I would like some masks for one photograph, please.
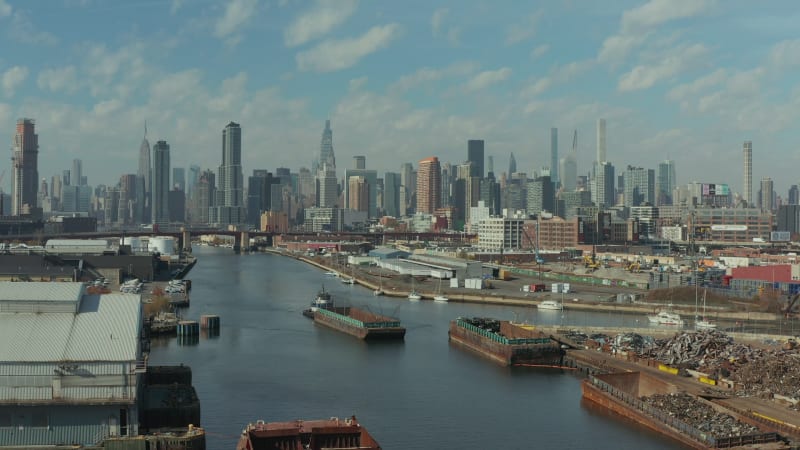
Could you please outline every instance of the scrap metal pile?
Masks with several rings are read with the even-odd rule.
[[[796,348],[768,350],[737,343],[722,331],[679,332],[670,339],[656,341],[656,347],[641,352],[640,356],[654,359],[670,366],[696,370],[716,378],[725,378],[736,382],[735,394],[741,396],[756,396],[768,398],[774,395],[781,395],[796,399],[800,397],[800,354]]]
[[[641,352],[652,348],[657,344],[653,337],[649,336],[644,336],[637,333],[628,332],[630,333],[617,334],[612,341],[613,347],[618,351],[634,351]]]
[[[741,436],[762,433],[757,427],[741,422],[727,414],[719,412],[709,405],[686,393],[677,393],[673,394],[657,394],[642,398],[643,402],[673,417],[702,432],[708,433],[716,438]]]

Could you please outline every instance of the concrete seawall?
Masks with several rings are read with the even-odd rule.
[[[542,300],[529,297],[518,298],[500,295],[490,290],[482,290],[475,293],[450,292],[446,293],[450,302],[457,302],[529,307],[536,307]],[[665,305],[649,304],[631,304],[584,302],[576,302],[564,301],[564,310],[600,312],[626,314],[651,314],[656,312]],[[779,319],[778,315],[773,313],[753,312],[715,312],[713,318],[717,320],[729,321],[774,322]],[[281,251],[267,250],[268,252],[284,256],[291,257],[326,271],[335,271],[336,269],[309,258],[289,254]],[[410,291],[403,289],[387,289],[384,285],[384,296],[406,298]],[[355,274],[355,282],[372,290],[378,289],[379,285]],[[684,314],[694,314],[695,311],[675,306],[675,311]],[[424,299],[432,299],[435,294],[434,292],[421,292]]]

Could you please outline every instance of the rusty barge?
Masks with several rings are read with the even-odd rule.
[[[560,344],[542,333],[534,330],[532,326],[487,318],[459,318],[450,323],[448,335],[451,342],[467,348],[498,363],[508,366],[520,365],[543,366],[563,366],[563,360],[565,353]]]
[[[353,417],[341,420],[335,417],[321,420],[299,420],[287,422],[276,422],[266,423],[260,420],[254,424],[250,424],[243,430],[236,448],[240,450],[271,449],[296,450],[311,449],[336,449],[381,450],[380,446],[365,428]]]
[[[354,307],[334,307],[329,309],[320,308],[313,312],[315,323],[349,334],[363,340],[384,339],[403,339],[406,331],[398,319],[388,317],[380,315]]]

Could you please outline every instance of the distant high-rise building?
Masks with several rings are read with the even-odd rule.
[[[416,200],[416,176],[411,163],[402,163],[400,172],[401,178],[400,205],[400,215],[405,216],[409,214],[409,210],[413,210],[415,208]]]
[[[348,185],[349,209],[352,210],[362,212],[369,212],[370,202],[370,188],[364,176],[352,176],[348,178]]]
[[[753,203],[752,192],[752,141],[745,141],[743,145],[743,168],[744,174],[742,198],[748,207],[752,207]]]
[[[792,185],[789,190],[788,195],[788,204],[793,205],[795,205],[800,204],[800,190],[797,185]]]
[[[561,175],[561,185],[564,192],[572,192],[576,190],[578,174],[577,157],[577,130],[574,131],[573,147],[561,161],[561,166],[558,171]]]
[[[432,214],[436,209],[440,207],[439,201],[441,197],[440,191],[441,185],[441,170],[439,161],[437,157],[429,157],[420,161],[418,166],[417,183],[417,205],[416,212]]]
[[[322,133],[320,149],[320,153],[316,168],[321,169],[326,163],[328,167],[335,170],[336,166],[333,144],[332,131],[330,127],[330,120],[326,120],[325,124],[325,128]]]
[[[211,221],[215,223],[227,225],[245,223],[243,192],[244,188],[241,161],[241,141],[242,133],[240,124],[231,122],[223,129],[222,162],[218,170],[218,184],[216,204]]]
[[[137,189],[137,207],[138,209],[137,220],[144,222],[151,220],[152,198],[152,182],[151,150],[150,145],[147,139],[147,128],[145,123],[143,140],[140,146],[139,155],[139,165],[137,175],[139,177]]]
[[[335,168],[324,164],[317,175],[316,204],[317,207],[326,208],[333,208],[337,206],[338,192],[338,183],[336,175]]]
[[[173,223],[182,223],[185,221],[186,213],[186,197],[185,192],[176,186],[176,187],[169,191],[168,197],[169,211],[169,221]]]
[[[172,187],[177,187],[181,191],[186,192],[185,168],[180,167],[176,167],[172,169]]]
[[[30,208],[36,206],[39,180],[38,171],[38,136],[35,132],[35,123],[33,119],[22,118],[17,120],[16,133],[14,138],[12,159],[13,173],[12,215],[21,215],[26,207]]]
[[[471,176],[475,177],[484,178],[484,140],[468,140],[468,161],[472,162]]]
[[[401,181],[401,177],[399,173],[390,172],[386,172],[384,179],[384,210],[386,215],[394,217],[400,217],[400,201]]]
[[[366,160],[365,156],[354,156],[353,159],[353,168],[356,169],[361,170],[365,170],[366,168]]]
[[[491,179],[495,179],[494,168],[494,161],[493,156],[488,156],[487,159],[487,173],[486,177]]]
[[[637,206],[644,206],[646,203],[653,207],[655,200],[655,171],[651,169],[646,169],[639,167],[628,166],[624,174],[624,205],[628,207]]]
[[[551,162],[550,163],[550,177],[552,182],[557,186],[559,185],[560,181],[558,170],[558,164],[559,160],[558,155],[558,129],[554,127],[550,131]]]
[[[656,206],[673,205],[673,191],[677,185],[675,171],[675,163],[671,160],[666,160],[658,164],[658,170],[657,183]]]
[[[607,208],[615,205],[616,201],[615,176],[615,170],[613,165],[606,161],[604,161],[599,164],[595,178],[594,196],[596,206],[600,208]]]
[[[769,177],[764,177],[761,181],[761,188],[760,192],[761,194],[760,203],[762,212],[769,213],[773,212],[774,206],[774,189],[773,180]]]
[[[157,224],[165,224],[169,222],[169,202],[170,180],[170,148],[166,141],[160,140],[154,145],[153,150],[154,167],[153,170],[152,215],[152,223]]]
[[[555,204],[554,185],[549,176],[542,176],[527,182],[527,199],[526,203],[527,207],[527,213],[533,215],[539,215],[545,211],[550,213],[554,212]]]
[[[186,189],[190,196],[193,195],[195,187],[199,181],[201,169],[200,166],[194,165],[189,166],[189,176],[187,182],[187,189]]]
[[[82,159],[73,159],[71,175],[71,180],[74,180],[74,185],[80,185],[87,184],[82,182],[83,181],[82,168]]]
[[[607,161],[606,148],[606,120],[602,118],[597,120],[597,129],[596,162],[599,164],[603,162]]]
[[[117,223],[121,225],[139,225],[138,219],[134,216],[137,197],[137,174],[127,174],[121,176],[119,183],[118,194],[115,194],[117,203],[116,220],[106,223]],[[113,211],[109,208],[106,208],[106,211]]]
[[[513,152],[511,152],[509,162],[509,171],[507,175],[510,178],[512,174],[517,172],[517,165]]]
[[[216,196],[216,176],[212,170],[205,170],[200,174],[195,191],[194,210],[191,217],[192,223],[206,225],[210,223],[210,213],[213,209]]]

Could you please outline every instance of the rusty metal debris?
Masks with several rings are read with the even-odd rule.
[[[702,432],[708,433],[716,438],[740,436],[761,433],[757,427],[741,422],[727,414],[716,411],[712,406],[686,393],[677,393],[673,394],[657,394],[641,398],[645,403],[673,417]]]

